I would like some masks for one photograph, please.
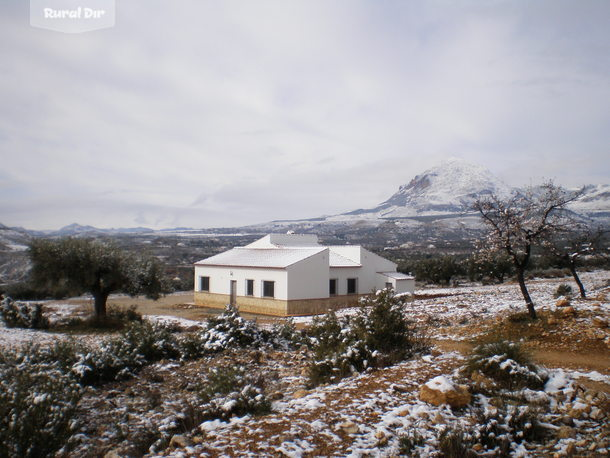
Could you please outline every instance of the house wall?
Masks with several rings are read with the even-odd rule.
[[[404,293],[409,293],[413,294],[415,290],[415,279],[399,279],[401,280],[396,280],[395,283],[394,289],[397,294]]]
[[[256,297],[244,297],[238,296],[236,299],[238,309],[242,312],[276,316],[294,316],[320,314],[326,313],[329,310],[337,310],[342,308],[355,306],[362,296],[360,295],[351,295],[347,296],[339,296],[322,299],[281,300]],[[229,302],[230,296],[226,294],[218,294],[199,292],[194,292],[194,300],[196,305],[212,308],[224,309]]]
[[[382,284],[384,288],[386,282],[391,283],[393,289],[396,294],[407,293],[414,293],[415,287],[415,279],[397,279],[386,276],[382,274],[377,274],[379,278],[379,284]]]
[[[254,280],[254,297],[262,298],[262,280],[275,282],[274,289],[275,299],[284,300],[288,300],[287,279],[287,271],[283,269],[253,268],[237,267],[211,266],[199,266],[195,265],[195,291],[200,293],[200,283],[199,278],[202,276],[210,276],[210,289],[209,293],[215,294],[226,295],[230,295],[230,284],[231,280],[237,280],[237,296],[245,296],[246,290],[246,279],[250,279]]]
[[[288,300],[305,299],[317,299],[329,297],[329,249],[323,251],[287,267],[288,289]]]
[[[357,286],[358,288],[358,293],[365,294],[364,290],[360,287],[363,280],[360,277],[362,276],[361,272],[361,268],[357,267],[330,267],[329,272],[329,279],[337,279],[337,295],[347,295],[347,278],[358,278]],[[370,290],[365,292],[370,294]]]
[[[385,280],[378,275],[378,272],[396,271],[396,264],[361,247],[361,252],[360,261],[362,265],[362,271],[361,275],[363,279],[359,292],[363,294],[369,293],[373,290],[378,290],[384,288],[386,280]]]

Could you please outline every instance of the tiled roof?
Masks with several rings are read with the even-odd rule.
[[[243,248],[234,248],[226,252],[207,258],[196,263],[196,265],[230,266],[241,267],[255,267],[284,268],[302,260],[326,250],[326,247],[310,248]]]
[[[329,262],[330,267],[361,267],[361,264],[358,263],[339,254],[333,251],[330,251]]]
[[[397,280],[408,279],[414,279],[414,277],[398,272],[378,272],[378,273]]]

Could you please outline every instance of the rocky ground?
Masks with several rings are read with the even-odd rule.
[[[557,299],[552,296],[560,283],[573,284],[569,279],[542,279],[529,282],[541,318],[533,322],[525,317],[517,284],[419,290],[407,309],[414,322],[427,333],[431,343],[430,352],[386,369],[367,371],[336,384],[307,389],[306,369],[311,357],[305,348],[292,351],[233,351],[189,362],[164,361],[146,368],[134,379],[88,389],[79,406],[78,416],[81,427],[69,456],[342,456],[394,456],[398,455],[439,456],[439,438],[443,430],[471,432],[503,423],[498,413],[513,408],[513,416],[525,418],[508,453],[513,456],[608,456],[610,449],[610,331],[607,324],[610,317],[610,272],[592,272],[582,276],[592,299]],[[549,380],[543,388],[500,397],[484,387],[487,382],[463,371],[466,356],[474,345],[501,337],[520,342],[533,354],[536,362],[546,367]],[[226,422],[218,420],[199,422],[194,407],[203,376],[211,367],[241,366],[264,379],[265,391],[273,401],[271,413],[263,416],[235,417]],[[50,333],[0,329],[0,344],[9,345],[32,339],[50,341],[61,336]],[[493,456],[475,437],[469,444],[471,454]],[[542,431],[530,438],[531,419],[541,421]],[[54,303],[56,313],[68,313],[66,307]],[[299,318],[299,326],[308,326],[310,318]],[[197,325],[184,319],[183,324]]]

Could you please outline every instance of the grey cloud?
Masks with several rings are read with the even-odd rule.
[[[4,50],[0,68],[0,153],[8,181],[1,181],[0,223],[47,228],[72,223],[124,226],[143,224],[210,226],[253,223],[276,218],[310,217],[377,204],[417,173],[447,156],[460,156],[487,166],[510,183],[527,181],[522,164],[529,163],[528,169],[570,185],[607,180],[610,113],[606,102],[610,97],[610,31],[607,26],[609,2],[542,1],[526,5],[516,2],[303,1],[299,0],[254,2],[185,1],[171,4],[162,0],[118,2],[116,28],[80,35],[66,35],[29,28],[26,2],[9,1],[0,6],[0,46]],[[100,218],[101,208],[111,219]]]

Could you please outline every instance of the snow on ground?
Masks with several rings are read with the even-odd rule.
[[[0,324],[0,347],[19,347],[29,343],[50,344],[59,339],[64,338],[64,336],[60,334],[56,334],[37,330],[13,328],[6,328],[4,324]]]
[[[173,325],[177,326],[182,329],[199,328],[205,327],[205,322],[179,317],[163,315],[147,315],[143,317],[148,320],[156,323],[160,323],[168,325]]]
[[[444,288],[429,288],[417,290],[413,301],[407,303],[406,308],[413,320],[419,323],[430,324],[431,338],[461,340],[465,337],[445,333],[443,326],[468,323],[476,320],[490,318],[499,314],[522,312],[526,311],[518,283],[507,283],[498,285],[478,285]],[[554,294],[559,284],[565,283],[571,285],[574,292],[578,291],[572,276],[558,279],[536,279],[528,281],[527,285],[538,311],[556,310]],[[584,272],[580,277],[591,295],[595,295],[602,289],[607,288],[610,282],[610,272],[606,271]],[[580,310],[592,310],[596,301],[581,301],[575,297],[574,302]],[[337,316],[355,315],[359,308],[347,308],[337,311]],[[293,318],[295,323],[308,324],[314,319],[310,316]],[[610,302],[605,301],[600,304],[603,311],[610,312]]]

